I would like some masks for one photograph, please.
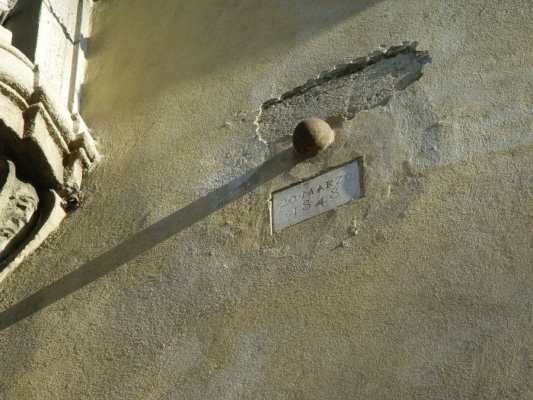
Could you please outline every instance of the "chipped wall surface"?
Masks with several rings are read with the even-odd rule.
[[[82,109],[107,157],[86,183],[84,206],[66,220],[61,229],[2,283],[0,290],[0,399],[527,399],[533,397],[533,270],[533,48],[533,3],[528,0],[491,1],[383,0],[228,1],[224,0],[101,0],[96,5]],[[356,159],[362,160],[364,197],[271,235],[270,194]],[[336,142],[316,158],[296,160],[290,146],[291,124],[312,115],[327,119],[336,131]]]

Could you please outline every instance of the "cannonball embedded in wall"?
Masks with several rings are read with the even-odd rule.
[[[300,155],[308,157],[316,156],[316,155],[330,146],[335,141],[335,133],[329,124],[324,120],[317,118],[309,118],[299,123],[296,127],[293,134],[293,145],[295,149]]]

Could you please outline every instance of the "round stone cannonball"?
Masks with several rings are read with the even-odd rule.
[[[333,130],[327,122],[318,118],[311,118],[304,120],[297,125],[293,134],[293,146],[300,155],[307,156],[314,156],[329,147],[335,141],[335,134]]]

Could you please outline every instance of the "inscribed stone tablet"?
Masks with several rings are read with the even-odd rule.
[[[272,226],[274,231],[278,231],[295,224],[338,207],[354,199],[361,197],[360,166],[357,160],[332,170],[317,177],[280,191],[273,194],[272,201]]]

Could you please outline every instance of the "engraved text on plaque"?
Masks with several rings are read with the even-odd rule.
[[[356,160],[309,180],[272,194],[272,226],[274,231],[279,231],[285,228],[338,207],[352,200],[362,196],[359,161]]]

